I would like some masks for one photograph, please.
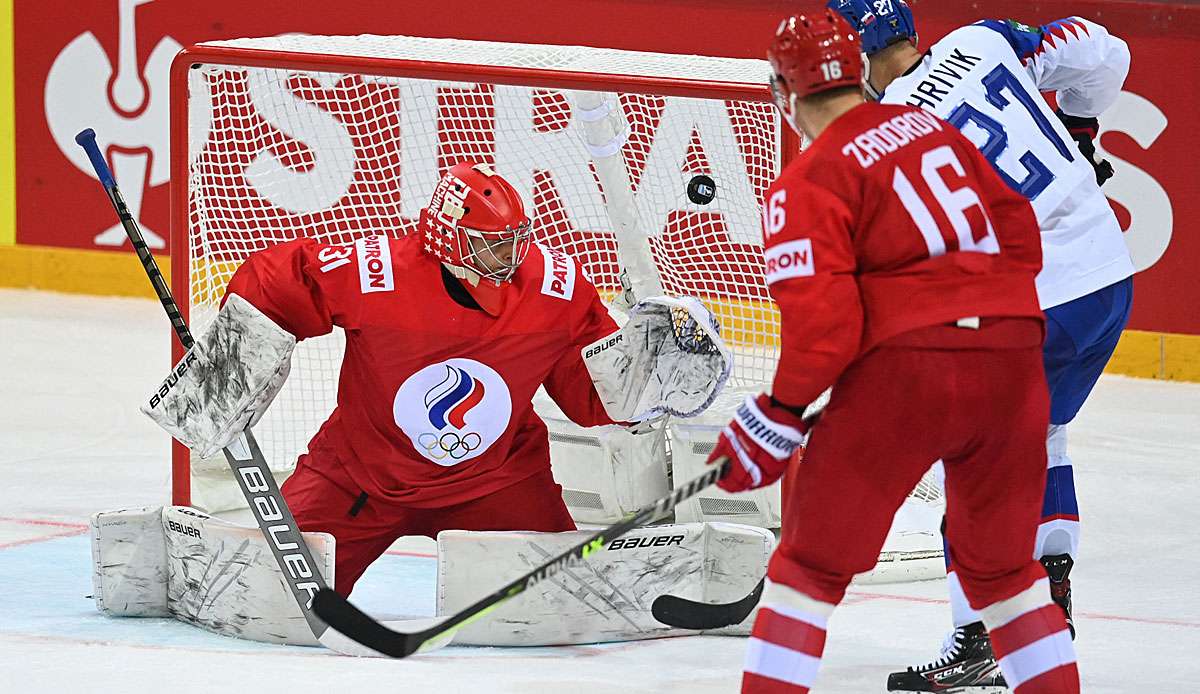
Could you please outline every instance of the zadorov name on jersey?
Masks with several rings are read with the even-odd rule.
[[[858,135],[843,147],[842,154],[847,157],[853,155],[862,168],[867,169],[887,155],[932,133],[943,131],[943,124],[937,117],[923,111],[912,111],[888,119]]]
[[[586,351],[583,358],[590,358],[620,343],[623,339],[623,335],[619,334],[611,337],[601,344],[593,346]]]
[[[608,547],[609,550],[642,548],[651,547],[658,547],[674,545],[680,545],[685,536],[683,535],[673,535],[669,536],[663,535],[664,536],[633,538],[619,538],[613,541]]]
[[[174,520],[168,519],[167,524],[169,529],[175,532],[191,537],[199,539],[202,537],[200,530],[191,526],[184,525]]]
[[[196,355],[194,350],[190,350],[181,362],[177,365],[173,371],[161,385],[159,390],[150,398],[149,405],[151,409],[155,408],[167,395],[178,382],[180,378],[195,361]]]

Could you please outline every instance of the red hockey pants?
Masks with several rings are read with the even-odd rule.
[[[391,505],[375,499],[363,499],[362,493],[346,473],[340,462],[325,459],[317,460],[310,454],[299,458],[296,470],[281,488],[301,530],[328,532],[336,538],[335,589],[343,595],[348,595],[365,570],[400,536],[421,535],[433,538],[442,530],[521,530],[551,532],[574,530],[575,526],[561,498],[561,486],[555,483],[549,467],[535,475],[483,498],[443,508],[413,508]]]
[[[853,575],[873,568],[896,511],[934,460],[945,460],[947,501],[946,534],[955,550],[955,564],[971,604],[978,608],[1017,595],[1045,573],[1031,557],[1040,514],[1046,469],[1045,437],[1049,408],[1040,347],[1040,327],[1031,319],[987,322],[978,332],[944,325],[913,332],[875,348],[852,364],[835,385],[831,402],[813,431],[802,459],[790,469],[780,545],[770,563],[770,578],[832,605],[840,602]],[[955,349],[930,347],[946,343],[956,345]]]

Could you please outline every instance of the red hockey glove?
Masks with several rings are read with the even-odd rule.
[[[803,447],[808,426],[798,415],[787,408],[774,404],[766,393],[750,397],[738,408],[734,418],[720,434],[715,448],[707,460],[710,464],[721,457],[728,457],[731,462],[729,472],[718,482],[718,486],[728,492],[736,492],[759,488],[772,484],[782,476],[792,455]]]

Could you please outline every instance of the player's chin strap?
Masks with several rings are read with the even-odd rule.
[[[870,101],[879,101],[882,95],[881,92],[877,91],[872,84],[867,78],[864,78],[863,83],[864,90]]]

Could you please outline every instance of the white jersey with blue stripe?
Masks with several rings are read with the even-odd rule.
[[[1135,271],[1118,222],[1095,179],[1094,171],[1040,92],[1057,91],[1060,107],[1071,116],[1094,117],[1110,106],[1119,94],[1130,64],[1127,45],[1100,26],[1079,18],[1071,18],[1038,28],[990,20],[957,29],[932,46],[918,65],[888,85],[881,102],[912,105],[927,109],[955,125],[976,144],[1008,184],[1030,199],[1039,222],[1045,261],[1036,283],[1041,305],[1045,309],[1084,296],[1132,275]]]

